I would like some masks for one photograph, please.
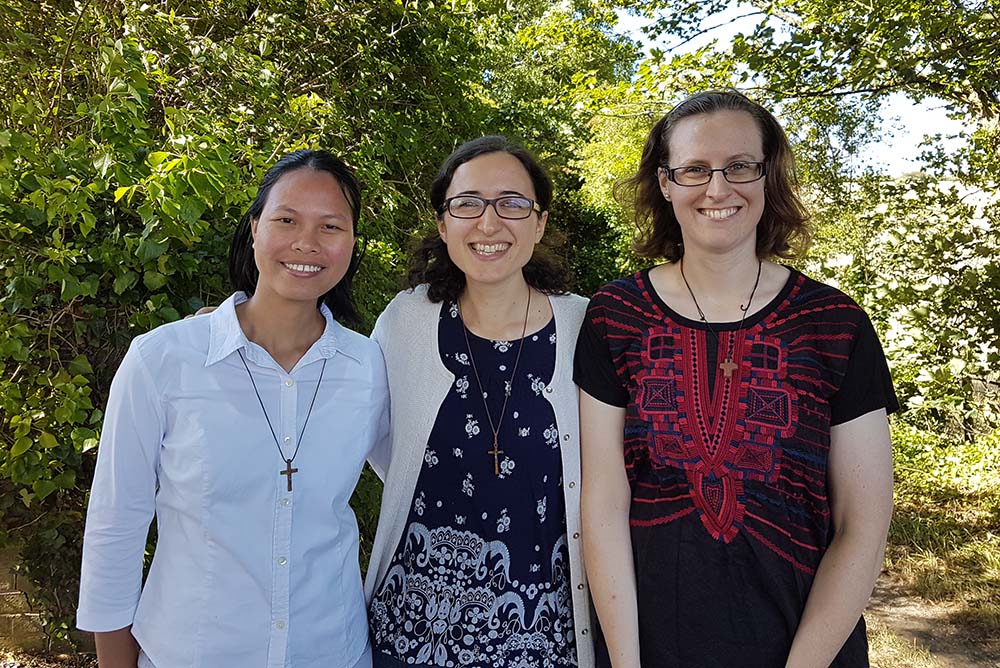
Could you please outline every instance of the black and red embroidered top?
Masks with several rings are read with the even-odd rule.
[[[885,357],[869,318],[851,298],[792,269],[784,289],[763,309],[747,318],[741,333],[737,323],[706,325],[679,315],[662,301],[651,285],[646,270],[607,285],[593,297],[577,345],[574,379],[583,390],[602,402],[626,408],[624,457],[632,493],[630,520],[637,584],[642,665],[660,668],[718,667],[773,668],[783,667],[817,567],[833,536],[827,474],[831,427],[877,409],[898,410]],[[868,666],[864,621],[860,622],[831,666],[838,668]],[[730,351],[739,367],[728,377],[717,364]]]

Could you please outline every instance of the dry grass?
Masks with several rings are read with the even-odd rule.
[[[912,593],[928,600],[960,604],[953,621],[987,637],[1000,637],[1000,439],[995,434],[970,444],[944,444],[937,440],[913,438],[913,433],[904,433],[901,441],[897,431],[897,463],[896,509],[890,530],[887,566],[895,581],[903,584]]]
[[[868,621],[869,656],[872,668],[941,668],[939,664],[930,653],[899,636],[886,626],[878,622]]]

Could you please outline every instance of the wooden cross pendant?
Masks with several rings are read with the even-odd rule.
[[[279,473],[286,476],[287,480],[287,491],[292,491],[292,474],[298,472],[300,469],[291,467],[292,462],[290,459],[286,459],[286,468]]]
[[[499,454],[503,454],[505,451],[500,450],[498,446],[498,436],[494,434],[493,449],[488,453],[494,455],[495,475],[499,476],[499,465],[498,458]]]
[[[728,378],[732,377],[732,373],[738,368],[737,364],[733,362],[732,358],[727,357],[726,360],[719,365],[724,372],[724,376]]]

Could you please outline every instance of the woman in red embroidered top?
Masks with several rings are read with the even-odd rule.
[[[795,193],[792,156],[784,131],[769,112],[735,91],[711,91],[692,96],[667,113],[651,130],[633,186],[642,235],[636,246],[641,255],[668,261],[603,287],[593,298],[578,342],[575,379],[581,390],[584,553],[595,605],[614,667],[854,668],[869,665],[862,614],[882,563],[892,500],[892,472],[887,413],[898,408],[886,362],[870,320],[850,297],[771,260],[790,257],[796,242],[807,240],[806,214]]]

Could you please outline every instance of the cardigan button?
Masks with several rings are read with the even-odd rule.
[[[570,488],[574,488],[576,484],[575,481],[571,481],[568,483],[568,487]]]
[[[577,589],[579,590],[583,590],[584,588],[584,584],[581,583],[577,585]]]
[[[581,635],[582,635],[586,636],[588,633],[588,629],[584,628],[583,630],[582,628]]]
[[[552,386],[546,386],[545,391],[547,393],[552,393],[553,391],[553,390]]]
[[[573,537],[575,539],[579,539],[580,534],[578,533],[580,532],[574,532]]]
[[[564,439],[566,441],[570,440],[570,435],[567,433],[566,435],[565,433],[563,437]]]

